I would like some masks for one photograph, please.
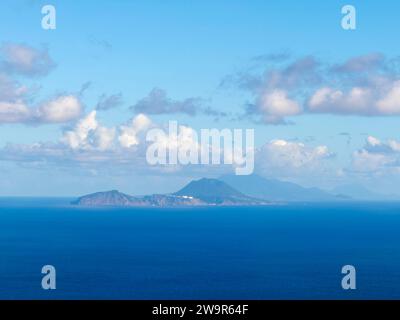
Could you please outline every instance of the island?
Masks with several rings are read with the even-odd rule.
[[[94,207],[104,206],[135,207],[170,207],[193,206],[258,206],[270,204],[272,202],[245,195],[221,180],[215,179],[202,178],[202,179],[192,181],[180,190],[174,193],[168,194],[157,194],[141,196],[134,196],[123,193],[116,190],[94,193],[83,196],[72,202],[74,205]]]
[[[363,199],[359,194],[364,194],[370,199],[385,199],[381,196],[361,191],[354,197],[354,187],[340,188],[334,190],[330,192],[316,188],[307,188],[291,182],[268,179],[254,174],[246,176],[228,175],[220,176],[218,179],[204,178],[192,181],[178,191],[170,194],[154,194],[142,196],[132,196],[115,190],[90,194],[84,196],[79,198],[73,202],[74,205],[98,207],[99,206],[125,206],[158,207],[201,206],[262,206],[274,204],[278,204],[298,202],[306,203],[311,202],[327,202],[348,201],[352,200]],[[353,189],[353,195],[348,195]]]

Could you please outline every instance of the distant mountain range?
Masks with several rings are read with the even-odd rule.
[[[343,185],[335,188],[330,192],[338,194],[344,194],[356,200],[371,201],[389,201],[398,200],[400,196],[393,194],[385,194],[373,192],[362,186],[349,184],[347,185]]]
[[[246,193],[246,195],[271,201],[280,201],[289,202],[300,201],[304,202],[313,201],[334,201],[343,200],[347,198],[346,196],[338,194],[332,194],[317,188],[305,188],[299,185],[289,182],[285,182],[272,179],[267,179],[254,174],[246,176],[230,175],[226,175],[219,178],[223,181],[239,191]]]
[[[94,193],[78,198],[73,204],[84,206],[125,206],[158,207],[201,206],[253,206],[266,205],[278,202],[327,202],[353,200],[384,200],[393,199],[384,196],[375,194],[364,188],[357,188],[353,186],[345,186],[341,188],[337,188],[329,192],[316,188],[305,188],[294,183],[287,182],[271,179],[267,179],[254,174],[247,176],[227,175],[223,176],[218,179],[209,179],[205,178],[198,180],[192,181],[177,192],[170,194],[157,194],[142,196],[133,196],[122,193],[116,190]]]

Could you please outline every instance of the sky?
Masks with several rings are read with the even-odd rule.
[[[172,192],[191,180],[201,177],[216,177],[231,171],[225,166],[151,166],[145,161],[146,133],[151,128],[165,128],[169,121],[177,121],[182,131],[182,143],[193,143],[187,133],[207,128],[255,129],[255,173],[263,176],[330,190],[343,185],[363,186],[376,192],[395,193],[400,180],[400,53],[398,41],[400,3],[393,1],[275,1],[240,0],[198,1],[122,1],[69,1],[3,0],[0,7],[0,196],[75,196],[97,191],[115,189],[132,194]],[[356,10],[356,30],[342,29],[342,7],[350,3]],[[56,29],[42,29],[42,7],[49,4],[56,8]]]

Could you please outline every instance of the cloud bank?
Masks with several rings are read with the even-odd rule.
[[[275,63],[268,62],[266,69],[262,70],[241,72],[224,79],[224,84],[229,83],[250,93],[254,100],[246,105],[246,115],[256,121],[268,124],[287,124],[287,118],[307,114],[325,114],[363,116],[367,117],[378,116],[400,116],[400,73],[395,67],[395,59],[390,59],[379,53],[373,53],[365,55],[353,57],[339,64],[330,64],[326,62],[322,62],[313,56],[309,56],[293,60],[288,57]]]

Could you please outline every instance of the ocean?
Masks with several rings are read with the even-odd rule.
[[[352,203],[296,204],[261,207],[228,207],[167,209],[121,208],[82,208],[68,205],[69,199],[32,199],[2,198],[0,202],[0,299],[361,299],[400,299],[400,203]],[[56,269],[56,290],[43,290],[41,286],[43,265],[53,265]],[[343,290],[341,284],[343,276],[341,270],[343,265],[353,265],[356,269],[356,290]]]

